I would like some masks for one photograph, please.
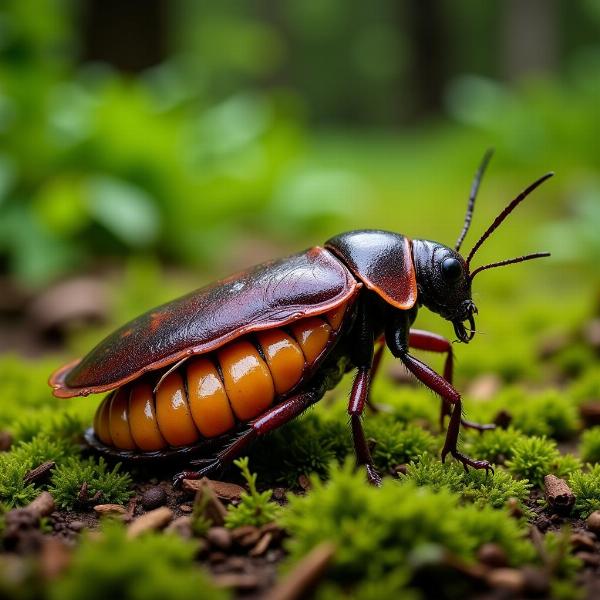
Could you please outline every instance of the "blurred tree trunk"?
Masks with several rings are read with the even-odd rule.
[[[105,61],[121,71],[136,72],[160,63],[167,55],[168,4],[166,0],[87,0],[82,11],[82,60],[87,61]]]
[[[558,0],[507,0],[504,4],[504,15],[502,36],[503,58],[503,69],[506,78],[511,81],[516,81],[533,74],[541,74],[554,71],[557,65],[559,51],[558,26]]]
[[[409,77],[409,84],[412,89],[405,91],[406,95],[413,98],[413,116],[423,116],[440,112],[443,104],[443,96],[447,74],[446,53],[444,49],[448,41],[447,29],[444,16],[443,3],[438,0],[410,0],[406,5],[407,12],[402,14],[400,18],[407,18],[407,23],[402,24],[408,35],[412,52],[412,71]]]

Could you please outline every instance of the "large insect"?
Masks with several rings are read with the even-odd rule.
[[[488,151],[474,177],[462,231],[453,249],[440,243],[380,230],[360,230],[340,234],[325,243],[289,257],[268,262],[212,284],[143,314],[105,338],[86,357],[61,367],[49,378],[55,396],[65,398],[109,391],[97,410],[93,425],[85,434],[88,443],[100,452],[124,459],[148,459],[175,456],[198,470],[180,472],[175,479],[198,478],[225,465],[247,448],[249,443],[297,417],[338,383],[344,373],[356,368],[348,409],[357,462],[365,466],[370,482],[380,483],[360,421],[385,345],[417,379],[442,397],[440,424],[450,417],[441,459],[450,454],[467,468],[493,470],[487,461],[471,459],[456,448],[461,424],[482,430],[494,427],[464,421],[460,393],[452,386],[453,358],[451,342],[436,334],[411,328],[421,305],[452,322],[458,341],[468,343],[475,334],[474,315],[478,312],[470,294],[473,278],[484,270],[550,255],[539,252],[470,269],[471,261],[482,244],[533,190],[553,175],[548,173],[525,189],[499,214],[464,259],[458,252],[470,226],[477,192],[492,152]],[[410,353],[409,348],[446,354],[443,377]]]

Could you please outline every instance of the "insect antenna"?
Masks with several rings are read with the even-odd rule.
[[[467,267],[469,265],[471,260],[477,251],[481,246],[509,215],[525,198],[545,181],[554,175],[554,172],[549,172],[535,181],[518,195],[514,200],[510,202],[500,214],[496,218],[483,234],[470,252],[466,260]]]
[[[455,245],[455,250],[459,251],[470,227],[476,198],[482,178],[493,154],[494,150],[490,147],[485,153],[472,182],[467,208],[464,220],[463,228]]]
[[[470,277],[471,281],[479,272],[489,269],[507,265],[522,262],[539,258],[548,257],[551,255],[549,252],[539,252],[510,259],[500,261],[481,266],[476,269],[471,273]]]

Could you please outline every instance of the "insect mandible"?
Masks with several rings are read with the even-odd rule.
[[[416,378],[441,397],[441,427],[450,416],[441,458],[450,454],[467,468],[492,470],[490,463],[465,456],[457,447],[460,425],[483,430],[495,427],[463,420],[461,396],[452,384],[453,358],[451,342],[438,334],[411,328],[422,305],[451,322],[459,342],[468,343],[474,338],[476,308],[471,296],[472,279],[483,270],[547,256],[545,251],[470,268],[475,253],[519,203],[554,173],[543,175],[508,204],[478,240],[465,259],[458,253],[470,226],[479,185],[492,153],[488,151],[474,176],[462,230],[454,247],[382,230],[355,230],[333,237],[324,244],[286,258],[267,262],[202,288],[141,315],[104,339],[85,357],[61,367],[48,380],[56,397],[66,398],[110,391],[96,411],[93,427],[85,432],[86,441],[97,451],[123,459],[142,460],[173,457],[198,470],[182,471],[174,481],[208,475],[234,459],[252,442],[298,416],[336,385],[347,371],[356,370],[347,408],[358,465],[364,465],[370,482],[379,483],[362,426],[361,418],[385,345]],[[443,377],[409,352],[411,348],[445,354]]]

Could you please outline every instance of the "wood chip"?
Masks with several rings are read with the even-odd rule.
[[[231,547],[233,543],[232,535],[228,529],[224,527],[211,527],[206,534],[207,541],[214,547],[223,551],[228,551]]]
[[[545,496],[551,511],[557,514],[566,515],[570,513],[575,503],[576,498],[566,481],[553,475],[546,475],[544,479],[545,487]]]
[[[266,596],[266,600],[300,600],[306,597],[307,595],[323,577],[335,553],[335,548],[333,544],[329,542],[323,542],[306,555],[286,577],[275,585]]]
[[[250,591],[255,589],[260,586],[261,581],[255,574],[233,573],[213,575],[213,582],[217,587],[224,588],[234,588],[238,590],[245,590]]]
[[[93,506],[93,510],[99,515],[123,515],[127,514],[127,510],[123,506],[116,504],[101,504]]]
[[[214,526],[220,526],[224,525],[227,510],[223,504],[217,496],[215,492],[209,484],[207,478],[198,481],[199,485],[194,502],[195,511],[210,520]]]
[[[192,480],[184,479],[182,485],[183,490],[191,492],[197,492],[202,490],[207,485],[215,494],[219,499],[228,501],[239,500],[241,496],[246,490],[242,487],[236,484],[203,478],[199,480]]]
[[[48,461],[43,463],[37,467],[27,472],[23,478],[24,484],[34,484],[38,485],[46,482],[49,478],[53,469],[55,468],[56,464],[54,461]]]
[[[260,539],[254,547],[250,550],[249,555],[254,557],[262,556],[266,552],[270,545],[273,540],[273,534],[267,531]]]
[[[511,592],[517,594],[521,593],[525,587],[525,577],[521,570],[509,568],[500,568],[489,572],[486,578],[488,585],[493,588],[497,588],[510,591]]]
[[[584,552],[577,552],[575,556],[583,561],[587,565],[596,567],[600,566],[600,554],[596,553]]]
[[[38,496],[28,505],[22,510],[26,510],[38,519],[44,517],[49,516],[55,509],[55,504],[54,499],[49,492],[44,491]]]
[[[235,542],[241,547],[246,548],[253,546],[258,542],[261,536],[261,531],[257,527],[251,526],[243,526],[230,531]]]
[[[127,537],[131,539],[135,538],[148,531],[163,529],[165,527],[170,523],[173,517],[173,511],[167,507],[163,506],[152,511],[146,513],[139,517],[130,524],[127,531]]]

